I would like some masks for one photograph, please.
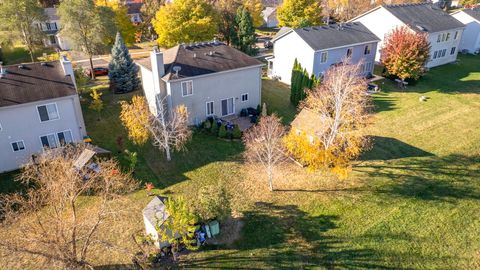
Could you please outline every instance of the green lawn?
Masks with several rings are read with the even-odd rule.
[[[31,62],[31,60],[29,52],[22,46],[15,46],[17,47],[8,48],[4,48],[2,52],[3,52],[4,64],[8,65],[12,65],[22,63],[26,63]],[[42,56],[44,52],[45,53],[50,54],[54,52],[54,48],[44,48],[38,50],[34,52],[34,57],[37,58]]]
[[[213,247],[190,254],[182,259],[182,267],[187,268],[261,269],[366,269],[480,269],[480,117],[480,57],[461,56],[459,65],[448,65],[433,69],[415,85],[400,91],[389,81],[379,82],[383,92],[374,95],[375,110],[374,123],[369,132],[374,141],[373,148],[361,157],[347,180],[340,181],[327,174],[309,172],[294,165],[289,165],[282,169],[283,175],[278,175],[275,184],[278,191],[269,193],[264,182],[252,187],[248,185],[252,179],[263,181],[262,174],[253,172],[243,164],[241,156],[243,148],[241,143],[220,140],[197,131],[184,153],[176,153],[170,163],[164,161],[164,155],[148,144],[140,147],[130,143],[118,119],[119,100],[131,98],[132,94],[113,95],[104,90],[105,109],[100,117],[88,108],[88,94],[82,103],[88,132],[94,143],[110,150],[126,167],[127,163],[116,141],[120,135],[125,143],[121,148],[139,152],[139,163],[135,176],[145,182],[154,182],[161,194],[179,193],[194,199],[197,188],[208,183],[225,183],[235,194],[235,207],[242,212],[243,227],[238,240],[233,245]],[[267,103],[269,112],[277,112],[287,124],[294,118],[295,108],[289,104],[289,89],[283,84],[265,79],[263,85],[262,101]],[[97,264],[128,264],[130,258],[119,254],[106,258],[98,253]],[[142,192],[138,192],[138,208],[143,207],[147,200]],[[423,94],[429,98],[425,103],[418,100]],[[127,239],[118,239],[120,243],[131,244]]]

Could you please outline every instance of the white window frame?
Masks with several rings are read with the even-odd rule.
[[[248,95],[250,94],[247,93],[245,93],[241,95],[241,102],[247,102],[249,99]],[[246,96],[246,98],[244,101],[243,97]]]
[[[437,39],[437,43],[440,43],[441,41],[441,34],[438,34]]]
[[[347,49],[346,57],[348,58],[353,56],[353,47],[351,47]],[[349,56],[349,52],[350,50],[350,54]]]
[[[459,31],[455,31],[454,38],[454,40],[457,40],[458,39],[458,35]]]
[[[445,41],[449,41],[451,35],[449,31],[447,34],[446,32],[446,37]]]
[[[364,49],[364,55],[370,55],[371,53],[371,49],[372,49],[370,44],[367,44]],[[368,50],[368,53],[365,52]]]
[[[373,70],[373,63],[371,62],[366,62],[364,65],[364,73],[370,72],[374,73],[372,72]]]
[[[48,148],[50,149],[54,149],[59,147],[58,138],[57,134],[55,133],[48,133],[50,134],[46,134],[39,136],[40,143],[43,150],[45,149],[45,145],[44,147],[42,140],[42,137],[47,137],[47,142],[48,140],[48,136],[52,135],[54,139],[56,146],[52,148],[49,144]],[[49,143],[50,145],[50,142]]]
[[[207,101],[206,104],[206,114],[207,118],[209,116],[213,116],[215,113],[214,105],[214,101]],[[209,110],[209,106],[210,102],[212,105],[212,112],[210,115],[208,111]]]
[[[321,52],[320,57],[320,63],[326,63],[328,60],[328,51],[323,51],[325,52]],[[324,56],[325,56],[325,60],[323,61]]]
[[[17,140],[19,141],[14,141],[10,143],[13,152],[18,152],[25,151],[26,149],[25,143],[24,140]],[[14,150],[13,145],[15,143],[17,143],[17,147],[18,147],[18,143],[21,142],[23,145],[23,149],[20,149],[16,151]]]
[[[60,114],[58,108],[57,103],[54,102],[54,103],[50,103],[39,105],[36,106],[38,116],[40,123],[44,123],[52,121],[55,121],[60,119]],[[48,108],[47,110],[47,114],[49,118],[48,120],[42,121],[39,110],[38,108],[43,106],[48,107],[46,106],[51,105],[53,104],[55,107],[55,109],[57,113],[57,118],[53,119],[50,119],[50,115],[48,115]]]
[[[231,115],[234,115],[235,113],[235,106],[236,108],[235,102],[235,98],[233,97],[229,97],[231,98],[226,98],[221,100],[220,102],[221,108],[221,116],[223,117]],[[225,99],[227,102],[227,114],[225,115],[223,115],[223,108],[222,103]],[[229,100],[232,99],[232,113],[228,114],[228,100]]]
[[[188,80],[190,81],[182,81],[181,84],[182,97],[185,97],[193,95],[194,90],[193,85],[193,80]],[[191,92],[192,93],[188,94],[188,90],[187,89],[187,93],[185,96],[184,91],[184,83],[185,85],[190,84],[191,86]]]
[[[55,136],[58,144],[57,143],[57,147],[60,146],[62,146],[60,140],[60,138],[58,136],[59,133],[62,133],[69,132],[71,137],[72,143],[75,142],[73,135],[73,132],[69,129],[65,130],[57,132],[56,132]]]

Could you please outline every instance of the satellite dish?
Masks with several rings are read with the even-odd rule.
[[[172,68],[173,70],[176,74],[175,74],[178,79],[179,70],[180,71],[181,71],[181,67],[179,66],[175,66]]]

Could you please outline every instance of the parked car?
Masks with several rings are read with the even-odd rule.
[[[107,76],[109,71],[108,68],[100,67],[95,67],[93,69],[95,76]],[[86,69],[85,72],[86,75],[90,77],[91,77],[92,73],[91,74],[91,69]]]
[[[379,87],[375,84],[369,83],[367,86],[367,93],[375,93],[379,91]]]
[[[264,43],[264,48],[268,49],[273,48],[273,43],[269,40],[265,40]]]

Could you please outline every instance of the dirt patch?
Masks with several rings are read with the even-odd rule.
[[[220,233],[218,236],[208,239],[207,242],[208,244],[217,245],[221,245],[230,246],[241,237],[241,230],[244,224],[241,216],[232,217],[221,223],[220,229]]]

